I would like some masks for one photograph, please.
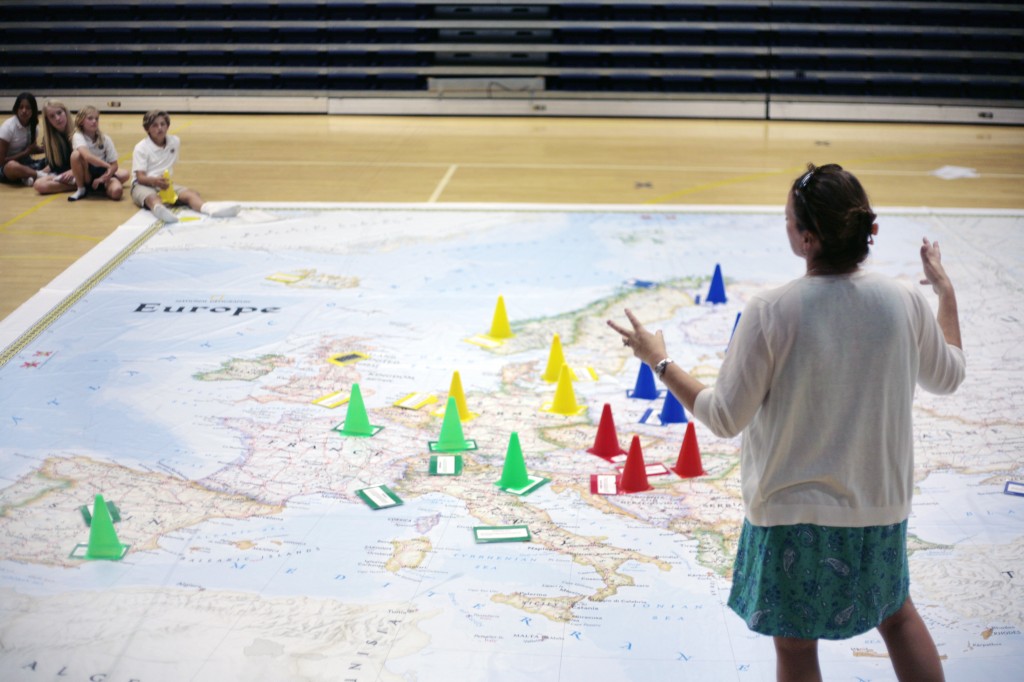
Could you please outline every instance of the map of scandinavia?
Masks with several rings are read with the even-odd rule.
[[[615,472],[613,465],[589,453],[604,403],[611,406],[621,445],[638,435],[647,464],[675,465],[686,424],[658,423],[663,401],[628,398],[641,368],[604,323],[628,306],[651,327],[664,329],[674,360],[712,384],[737,315],[752,292],[799,276],[799,261],[789,254],[780,209],[495,207],[374,207],[253,205],[228,221],[203,218],[154,230],[142,212],[110,239],[126,258],[0,366],[3,559],[0,563],[0,675],[5,679],[180,679],[521,680],[648,679],[680,674],[693,679],[774,679],[771,640],[754,635],[725,606],[742,515],[736,439],[722,440],[696,425],[705,477],[652,476],[648,492],[614,496],[591,493],[590,475]],[[1004,481],[1024,478],[1020,392],[1024,371],[1020,343],[1024,218],[1018,214],[883,210],[871,266],[917,287],[919,238],[939,239],[960,300],[970,378],[954,397],[919,393],[915,406],[917,485],[910,531],[912,594],[939,646],[949,679],[974,679],[1024,664],[1024,535],[1022,498],[1002,494]],[[444,404],[457,371],[473,418],[460,425],[478,449],[464,452],[461,476],[431,476],[429,442],[438,440]],[[70,552],[89,537],[79,510],[99,493],[117,506],[117,537],[131,548],[120,562],[75,560]],[[891,666],[876,632],[822,646],[823,668],[866,679],[892,679]],[[557,388],[542,378],[555,333],[560,337],[582,415],[542,412]],[[517,434],[529,473],[551,481],[528,495],[512,495],[497,488],[512,433]],[[325,396],[348,396],[357,383],[371,424],[384,426],[372,439],[340,436],[348,406],[314,402]],[[527,525],[531,542],[477,544],[475,526]],[[483,345],[499,295],[507,305],[513,337]],[[372,511],[355,491],[384,484],[403,500],[403,505]],[[708,281],[717,263],[726,275],[727,303],[707,304]],[[395,405],[411,393],[423,400]]]

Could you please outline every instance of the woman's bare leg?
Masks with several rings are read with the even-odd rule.
[[[943,682],[944,676],[939,655],[933,640],[924,622],[909,597],[902,606],[878,626],[878,630],[883,637],[898,679],[902,682]]]
[[[817,640],[780,637],[773,637],[777,656],[777,681],[782,682],[822,682],[818,658]]]

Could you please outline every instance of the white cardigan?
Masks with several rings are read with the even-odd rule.
[[[693,413],[721,438],[743,433],[741,452],[742,492],[748,520],[754,525],[769,526],[802,523],[847,527],[896,524],[909,516],[913,485],[912,402],[916,383],[932,393],[953,393],[966,375],[964,351],[947,344],[925,297],[882,275],[859,271],[846,275],[805,277],[753,297],[743,312],[715,385],[698,394]]]

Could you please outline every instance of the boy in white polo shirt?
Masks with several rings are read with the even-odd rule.
[[[178,158],[181,140],[176,136],[168,134],[170,116],[166,111],[152,110],[144,114],[143,125],[148,135],[134,147],[131,195],[135,204],[148,209],[166,223],[177,222],[177,218],[160,197],[159,191],[168,189],[171,183],[164,173],[173,174],[173,167]],[[176,184],[177,199],[172,205],[185,204],[194,210],[215,217],[229,217],[239,214],[240,206],[234,203],[214,208],[205,202],[197,191]]]

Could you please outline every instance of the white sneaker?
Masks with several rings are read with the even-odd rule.
[[[205,203],[201,208],[201,212],[213,217],[220,218],[233,217],[238,215],[241,209],[240,205],[235,203],[227,204],[215,207],[211,206],[210,203]]]
[[[22,184],[28,187],[32,187],[34,185],[35,179],[34,177],[27,177],[22,179]]]
[[[155,216],[165,223],[174,223],[178,222],[178,217],[163,204],[157,204],[152,210]]]

